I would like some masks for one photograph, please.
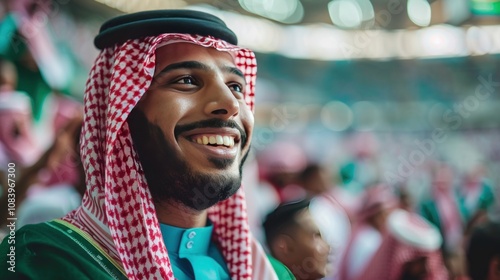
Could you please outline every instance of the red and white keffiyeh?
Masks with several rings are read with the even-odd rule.
[[[440,250],[440,246],[442,241],[439,231],[417,214],[398,209],[392,212],[388,219],[388,232],[385,236],[382,244],[364,271],[358,279],[369,280],[377,280],[381,279],[390,280],[394,280],[401,279],[405,263],[416,259],[420,257],[427,257],[427,263],[426,265],[427,273],[425,280],[437,280],[448,279],[448,272],[445,268]]]
[[[84,104],[84,120],[81,139],[81,155],[86,174],[87,191],[83,199],[81,207],[68,215],[64,219],[90,234],[106,251],[113,258],[122,265],[129,279],[175,279],[172,270],[157,218],[151,195],[147,186],[142,168],[132,144],[129,128],[126,120],[129,114],[150,86],[155,67],[155,52],[158,47],[168,43],[187,42],[232,53],[236,64],[244,73],[247,84],[245,100],[253,111],[254,101],[254,89],[256,77],[256,60],[253,52],[214,38],[183,34],[162,34],[162,35],[132,40],[112,48],[103,49],[90,73],[86,88]],[[254,240],[249,231],[243,190],[241,189],[230,198],[208,209],[208,215],[214,226],[214,239],[221,249],[231,275],[232,279],[277,279],[275,274],[260,245]]]

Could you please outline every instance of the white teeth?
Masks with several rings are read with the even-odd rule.
[[[224,144],[223,137],[219,135],[216,136],[216,141],[217,145],[221,145]]]
[[[227,136],[222,137],[223,139],[223,144],[226,146],[230,146],[231,141],[229,137]]]
[[[234,137],[230,136],[213,135],[211,136],[203,136],[193,139],[193,141],[199,144],[208,145],[208,144],[217,145],[223,145],[227,147],[233,147],[235,143],[234,141]]]

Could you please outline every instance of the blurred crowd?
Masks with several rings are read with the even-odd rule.
[[[258,185],[247,178],[246,189],[248,195],[252,230],[268,248],[269,253],[285,264],[298,279],[378,280],[383,279],[498,279],[488,275],[499,275],[500,245],[500,215],[497,195],[498,189],[487,175],[494,172],[478,161],[466,169],[458,168],[459,163],[439,159],[437,154],[428,156],[423,164],[415,171],[404,175],[395,163],[392,170],[381,165],[375,135],[360,134],[351,137],[348,146],[337,146],[330,149],[346,149],[352,156],[344,162],[324,162],[309,154],[305,146],[297,142],[286,140],[277,141],[256,153],[255,167],[246,167],[257,175]],[[471,239],[482,229],[481,241]]]
[[[73,75],[72,70],[58,59],[61,53],[52,40],[52,35],[48,30],[47,24],[43,24],[47,19],[50,5],[48,1],[4,1],[0,5],[0,141],[0,224],[4,224],[8,218],[15,216],[17,229],[27,224],[36,223],[60,217],[79,206],[86,187],[79,155],[79,138],[83,117],[83,107],[80,100],[74,98],[69,89],[68,77]],[[7,228],[3,225],[0,229],[0,238],[7,233]],[[15,207],[12,207],[12,194],[15,194]]]
[[[0,218],[2,225],[13,213],[17,219],[16,223],[17,229],[26,224],[36,223],[60,217],[79,206],[85,189],[85,184],[82,165],[79,156],[79,138],[83,117],[82,103],[55,91],[47,92],[39,108],[41,117],[37,120],[33,115],[33,96],[26,92],[16,90],[18,82],[16,64],[3,58],[0,63],[0,197],[2,208],[0,212]],[[13,209],[8,209],[9,201],[8,193],[14,193],[16,205]],[[8,176],[8,168],[13,166],[15,171],[14,176]],[[0,238],[8,232],[4,225],[0,230]]]

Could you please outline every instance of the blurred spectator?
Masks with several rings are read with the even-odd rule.
[[[367,268],[364,275],[359,279],[370,280],[446,280],[448,276],[445,266],[443,264],[440,248],[442,241],[439,231],[432,225],[418,215],[401,209],[393,211],[388,217],[387,222],[387,233],[380,247],[373,257],[373,260]]]
[[[386,220],[389,213],[396,207],[397,203],[396,199],[390,189],[386,186],[382,184],[373,184],[367,188],[363,196],[361,209],[356,218],[353,225],[353,233],[347,246],[339,273],[340,280],[354,280],[356,279],[365,280],[364,276],[367,268],[373,260],[375,254],[381,245],[385,235],[386,227]]]
[[[411,192],[410,192],[406,183],[399,183],[394,186],[396,192],[399,200],[399,204],[398,208],[405,210],[409,212],[414,212],[415,210],[415,204],[414,199],[412,196]]]
[[[320,232],[311,215],[308,208],[310,204],[310,200],[302,200],[279,205],[273,212],[270,212],[263,225],[265,231],[267,243],[272,256],[289,268],[293,274],[298,279],[320,279],[327,275],[328,267],[328,255],[330,247],[323,239]]]
[[[86,189],[83,168],[79,155],[79,138],[82,124],[82,120],[81,116],[76,116],[66,124],[57,136],[53,145],[39,161],[33,167],[31,172],[22,176],[33,176],[28,190],[26,199],[20,205],[18,211],[18,227],[28,224],[33,224],[42,222],[61,217],[75,209],[80,205],[82,197]],[[70,181],[59,180],[53,183],[44,182],[44,178],[41,174],[48,173],[57,174],[64,173],[66,169],[74,170],[77,176]]]
[[[0,60],[0,165],[0,169],[7,168],[7,164],[11,162],[15,163],[19,168],[33,163],[39,153],[35,140],[33,136],[31,114],[31,107],[29,97],[22,92],[14,91],[17,81],[15,67],[9,62],[4,60]]]
[[[75,208],[80,205],[82,195],[85,191],[85,180],[82,167],[79,156],[79,138],[82,121],[82,116],[75,116],[61,131],[51,147],[32,165],[24,169],[16,182],[17,223],[17,227],[27,224],[43,222],[52,219],[61,217]],[[43,183],[43,173],[52,173],[57,174],[60,170],[64,170],[65,166],[68,162],[72,162],[70,168],[76,169],[78,173],[78,180],[72,183],[67,182],[53,185],[47,185]],[[7,209],[0,211],[1,221],[6,221]],[[3,196],[1,205],[6,205],[7,196]]]
[[[259,166],[259,176],[262,181],[269,183],[276,192],[278,197],[278,201],[276,205],[280,203],[299,199],[305,197],[305,191],[297,183],[300,174],[307,165],[307,156],[304,150],[295,143],[282,141],[276,141],[265,149],[259,152],[257,158]]]
[[[349,150],[353,158],[342,166],[341,171],[341,177],[343,182],[343,186],[349,191],[355,194],[362,192],[364,187],[371,182],[378,181],[380,180],[380,168],[378,160],[379,143],[374,133],[364,132],[362,133],[355,133],[350,136],[346,145]]]
[[[315,163],[310,163],[304,170],[301,175],[299,180],[300,184],[308,193],[312,198],[309,210],[319,229],[323,238],[329,245],[331,249],[329,258],[332,268],[325,279],[336,279],[339,269],[340,263],[340,259],[343,255],[351,234],[351,222],[341,202],[338,201],[336,195],[336,188],[332,181],[332,177],[329,171],[325,166]]]
[[[31,107],[29,98],[24,92],[14,91],[17,83],[17,75],[16,70],[13,64],[5,60],[0,60],[0,200],[0,204],[6,207],[0,210],[0,219],[2,224],[6,219],[8,199],[7,186],[8,186],[7,171],[9,164],[14,164],[15,176],[13,179],[17,182],[18,177],[21,173],[23,168],[33,163],[39,155],[39,150],[34,137],[32,128]],[[0,231],[0,240],[3,235],[2,233],[7,229],[3,228]]]
[[[316,163],[309,163],[304,169],[301,173],[299,177],[299,183],[307,192],[311,196],[321,195],[330,191],[333,190],[332,177],[328,169],[321,165]]]
[[[56,139],[69,133],[63,130],[68,130],[68,126],[74,128],[71,124],[73,122],[80,122],[83,114],[82,104],[68,97],[59,94],[51,95],[51,103],[46,105],[48,106],[47,110],[52,110],[51,115],[43,126],[47,132],[48,131],[55,135],[53,141],[59,141]],[[79,147],[69,145],[67,152],[69,156],[61,157],[62,162],[58,163],[57,168],[45,169],[40,175],[40,184],[47,186],[59,184],[76,184],[79,180],[79,170],[80,160],[75,160],[75,155],[79,152]],[[75,142],[79,140],[79,138],[75,138]]]
[[[485,168],[481,163],[466,172],[463,177],[464,177],[463,182],[460,184],[459,195],[460,202],[465,213],[465,218],[467,223],[474,217],[481,214],[477,212],[486,212],[494,204],[495,200],[493,189],[490,182],[485,178]]]
[[[443,238],[442,253],[451,278],[461,277],[465,274],[464,267],[464,254],[462,245],[465,225],[465,211],[461,206],[456,192],[453,187],[453,180],[455,176],[451,167],[445,163],[437,163],[432,170],[431,176],[432,180],[431,190],[432,196],[429,200],[424,200],[421,206],[421,215],[438,228]]]
[[[444,241],[443,246],[445,252],[453,251],[460,246],[462,240],[463,230],[463,218],[457,198],[453,188],[453,180],[454,176],[452,168],[444,163],[439,163],[432,171],[432,175],[431,198],[422,202],[421,209],[422,216],[428,220],[438,228],[443,236]]]
[[[466,250],[466,254],[468,274],[472,280],[500,280],[500,222],[496,221],[487,221],[474,228],[470,237]]]

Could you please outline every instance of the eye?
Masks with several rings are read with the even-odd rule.
[[[232,91],[240,93],[243,93],[243,88],[241,84],[237,83],[231,83],[233,84],[228,84],[228,86]]]
[[[153,83],[156,87],[165,88],[171,88],[181,90],[188,90],[192,89],[200,84],[198,80],[194,77],[190,75],[178,75],[174,77],[170,77],[170,75],[161,73],[153,79]]]
[[[196,83],[195,79],[194,78],[190,76],[185,76],[187,77],[183,77],[177,80],[175,83],[180,84],[195,85]]]

